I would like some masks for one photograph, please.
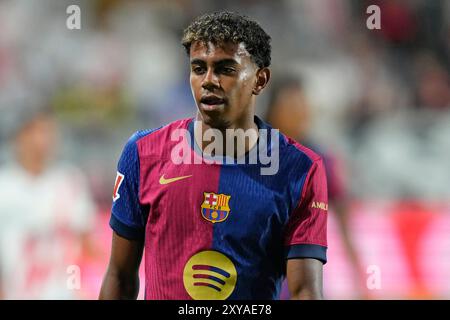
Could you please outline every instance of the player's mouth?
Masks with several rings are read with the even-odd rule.
[[[219,108],[223,108],[225,104],[225,99],[214,95],[204,95],[200,100],[200,104],[201,108],[205,111],[215,111],[219,109]]]

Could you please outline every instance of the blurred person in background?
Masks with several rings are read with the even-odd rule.
[[[339,227],[344,245],[354,273],[354,280],[359,298],[367,298],[367,291],[365,287],[365,273],[363,269],[352,239],[349,227],[349,198],[345,178],[345,171],[341,160],[334,154],[317,146],[313,141],[310,135],[310,127],[313,123],[311,108],[300,78],[294,75],[289,75],[275,80],[273,84],[266,114],[266,121],[289,137],[291,137],[303,145],[316,151],[323,157],[327,177],[328,195],[330,207],[335,214]],[[285,281],[282,290],[281,299],[285,299],[289,298],[289,292]]]
[[[53,162],[58,143],[58,132],[56,120],[49,110],[44,108],[20,110],[19,123],[12,137],[13,160],[0,169],[0,291],[3,299],[70,299],[78,297],[80,279],[69,278],[73,274],[69,266],[80,264],[79,259],[85,250],[90,248],[88,235],[93,222],[95,207],[90,195],[85,178],[79,170],[73,167]]]

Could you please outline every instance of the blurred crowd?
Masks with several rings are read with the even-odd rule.
[[[193,18],[204,12],[226,9],[246,14],[257,20],[272,37],[272,66],[274,83],[288,75],[301,79],[303,96],[308,102],[308,140],[337,155],[345,165],[348,193],[355,199],[372,201],[411,200],[450,202],[450,2],[443,0],[371,0],[221,0],[83,0],[79,1],[57,0],[0,0],[0,168],[9,174],[23,162],[19,145],[24,131],[30,130],[30,117],[44,106],[51,110],[51,123],[43,121],[52,134],[58,138],[51,147],[52,159],[46,159],[45,165],[53,166],[56,177],[49,188],[81,197],[82,201],[61,197],[59,203],[77,210],[81,203],[86,225],[77,221],[69,223],[81,238],[90,227],[90,216],[109,210],[118,157],[128,137],[136,130],[155,127],[179,118],[194,116],[195,108],[189,85],[189,67],[180,43],[181,32]],[[381,30],[368,30],[366,7],[375,3],[381,8]],[[74,3],[81,8],[81,30],[68,30],[66,8]],[[271,86],[258,102],[257,113],[263,117],[270,107]],[[10,176],[4,174],[0,179],[0,194],[10,187]],[[11,217],[0,211],[0,230]],[[66,179],[80,183],[60,188],[58,182]],[[40,170],[23,166],[31,176],[39,176]],[[15,207],[11,200],[8,206],[0,204],[0,210]],[[0,273],[5,270],[0,252]],[[18,197],[18,204],[31,200]],[[54,227],[56,234],[62,232],[58,225]],[[48,145],[43,145],[44,151],[51,153]],[[35,149],[29,157],[37,157]],[[33,190],[25,178],[24,183]]]
[[[448,198],[450,194],[450,89],[449,80],[450,4],[445,0],[381,1],[308,0],[260,1],[211,1],[189,0],[163,1],[128,1],[108,0],[86,1],[4,1],[0,1],[0,66],[1,158],[4,162],[9,153],[5,149],[8,134],[21,120],[15,118],[17,110],[45,103],[54,106],[64,134],[61,156],[77,163],[87,171],[97,199],[107,204],[116,159],[125,140],[135,129],[158,126],[177,118],[191,116],[195,111],[189,88],[187,60],[179,43],[182,30],[192,18],[203,12],[226,8],[250,15],[260,22],[273,37],[273,73],[275,79],[294,70],[302,76],[314,115],[311,134],[321,143],[339,150],[350,165],[352,177],[352,190],[357,196],[365,198],[420,198],[434,200]],[[66,29],[66,6],[75,3],[81,7],[81,30]],[[381,7],[381,30],[367,30],[367,5],[375,3]],[[263,98],[258,107],[262,115],[266,106]]]

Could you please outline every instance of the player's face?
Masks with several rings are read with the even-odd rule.
[[[201,117],[204,123],[215,128],[241,127],[241,123],[250,119],[253,123],[253,116],[254,94],[258,94],[258,67],[253,61],[244,44],[224,43],[220,45],[215,45],[211,43],[193,42],[190,51],[190,80],[192,92]]]

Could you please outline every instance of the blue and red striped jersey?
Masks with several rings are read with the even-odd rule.
[[[173,151],[185,143],[192,159],[202,156],[193,139],[194,119],[182,119],[157,129],[137,132],[128,141],[119,160],[110,224],[116,233],[128,239],[142,239],[145,243],[145,299],[277,299],[285,276],[287,259],[312,258],[326,262],[327,189],[325,172],[322,160],[317,154],[282,134],[277,135],[278,143],[274,144],[270,139],[258,139],[257,148],[264,149],[270,154],[276,144],[280,160],[276,174],[265,175],[261,174],[262,163],[216,163],[195,161],[173,162]],[[175,141],[172,134],[181,129],[188,133],[187,138]],[[254,117],[259,129],[273,130],[269,125]]]

